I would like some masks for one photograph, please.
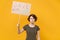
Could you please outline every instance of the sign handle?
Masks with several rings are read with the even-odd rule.
[[[18,15],[18,24],[20,24],[20,15]]]
[[[20,15],[18,15],[18,21],[17,26],[20,26]]]

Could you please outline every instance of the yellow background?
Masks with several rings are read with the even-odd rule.
[[[20,2],[25,2],[33,4],[32,5],[30,14],[31,13],[35,13],[33,14],[37,15],[38,19],[36,23],[38,26],[39,24],[40,30],[40,36],[41,40],[60,40],[60,26],[59,25],[60,19],[59,15],[60,17],[60,0],[16,0]],[[0,0],[0,40],[25,40],[26,36],[25,30],[22,34],[18,35],[17,32],[17,26],[16,25],[18,21],[18,15],[14,14],[11,13],[12,1],[14,0]],[[26,24],[28,23],[27,18],[27,16],[21,15],[20,16],[20,20],[21,18],[20,23],[20,29]]]

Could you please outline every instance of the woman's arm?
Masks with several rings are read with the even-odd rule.
[[[23,27],[20,31],[20,24],[17,24],[18,28],[18,34],[22,33],[24,31]]]
[[[41,32],[37,31],[37,40],[40,40],[40,33]]]

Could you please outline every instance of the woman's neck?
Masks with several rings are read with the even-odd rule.
[[[30,25],[34,25],[34,23],[30,23]]]
[[[30,23],[29,25],[30,27],[34,27],[36,25],[34,23]]]

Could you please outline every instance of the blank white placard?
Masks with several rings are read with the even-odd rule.
[[[12,6],[12,12],[13,14],[17,14],[28,15],[30,14],[31,4],[22,2],[13,1]]]

